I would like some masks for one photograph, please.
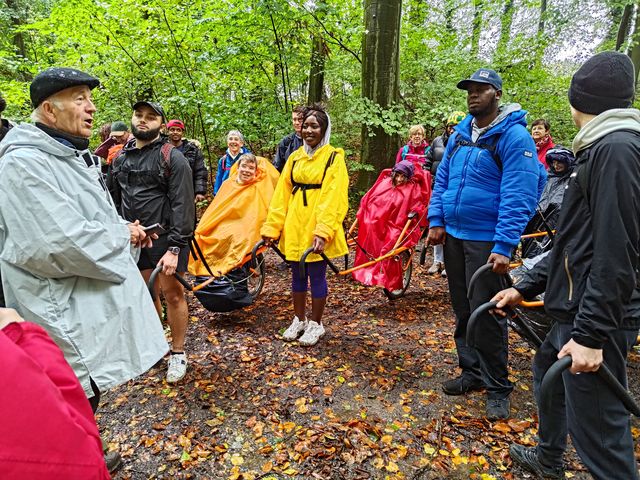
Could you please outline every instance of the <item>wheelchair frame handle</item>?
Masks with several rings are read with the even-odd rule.
[[[314,252],[314,248],[310,247],[304,252],[299,262],[299,267],[300,279],[304,281],[306,278],[306,260],[309,255]],[[340,269],[328,258],[324,252],[319,254],[322,258],[327,264],[336,274],[340,274]]]
[[[157,299],[153,288],[158,275],[161,273],[163,266],[161,265],[157,265],[151,274],[147,283],[147,287],[151,295],[153,302]],[[186,290],[191,291],[194,289],[191,284],[180,275],[177,273],[172,274]]]
[[[476,285],[480,277],[484,275],[488,272],[493,272],[493,263],[488,263],[483,265],[476,270],[469,281],[469,285],[467,291],[467,297],[471,298],[474,291]],[[508,288],[513,285],[510,278],[507,273],[507,275],[499,275],[504,279],[503,288]]]
[[[572,363],[572,356],[565,356],[557,361],[549,368],[541,382],[540,391],[540,407],[541,411],[547,412],[551,410],[552,406],[554,389],[558,387],[558,381],[565,370],[571,367]],[[628,411],[636,417],[640,417],[640,407],[631,396],[627,389],[624,388],[604,363],[603,363],[595,373],[600,377],[620,400]]]

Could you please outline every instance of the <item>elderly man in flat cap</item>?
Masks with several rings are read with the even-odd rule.
[[[168,348],[151,299],[143,280],[138,273],[132,247],[145,246],[151,242],[137,222],[128,223],[119,216],[100,177],[95,158],[87,151],[95,110],[90,91],[99,85],[99,81],[83,72],[68,68],[51,68],[37,75],[30,86],[34,124],[22,124],[11,129],[0,146],[0,272],[7,306],[16,309],[23,318],[41,325],[60,347],[79,379],[95,411],[101,392],[141,375],[165,355]]]

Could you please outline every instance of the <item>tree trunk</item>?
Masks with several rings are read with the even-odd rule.
[[[364,0],[364,13],[365,33],[363,39],[362,96],[383,108],[388,108],[399,100],[399,50],[402,0]],[[393,164],[396,151],[399,146],[398,136],[386,133],[382,127],[368,127],[364,125],[362,131],[362,162],[373,165],[374,171],[362,171],[358,178],[358,189],[367,190],[381,170]]]
[[[630,57],[634,65],[636,84],[637,86],[638,78],[638,74],[640,70],[640,6],[638,1],[635,7],[635,24],[633,33],[631,39],[632,39],[631,44]]]
[[[311,104],[321,102],[323,98],[324,78],[325,52],[326,47],[322,35],[314,35],[312,38],[312,47],[309,78],[308,103]]]
[[[541,0],[540,5],[540,13],[538,27],[538,35],[543,35],[545,32],[545,25],[547,9],[547,0]]]
[[[16,53],[22,57],[22,58],[26,58],[26,48],[23,33],[16,31],[24,22],[23,18],[21,18],[20,7],[15,0],[6,0],[7,9],[8,9],[10,13],[11,23],[14,28],[13,39],[13,44],[16,50]]]
[[[473,59],[478,58],[479,48],[479,43],[482,26],[484,0],[472,0],[474,8],[473,17],[472,29],[471,46],[471,55]]]
[[[455,0],[444,0],[444,9],[445,23],[446,31],[450,34],[457,35],[454,27],[454,16],[456,9],[456,5]]]
[[[633,10],[633,5],[628,4],[624,8],[619,24],[617,32],[615,50],[620,51],[625,43],[627,36],[628,31]]]
[[[505,52],[506,48],[509,43],[513,21],[514,11],[514,0],[505,0],[504,7],[502,13],[500,35],[496,49],[499,56],[502,56]]]

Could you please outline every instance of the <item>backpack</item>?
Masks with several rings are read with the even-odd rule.
[[[467,146],[477,148],[488,151],[492,157],[501,174],[503,170],[503,164],[501,159],[499,155],[496,150],[496,146],[500,139],[500,134],[492,135],[497,138],[493,144],[482,142],[472,142],[467,140],[459,139],[459,134],[455,133],[453,151],[454,153],[459,146]]]
[[[164,173],[165,180],[171,176],[170,160],[171,152],[175,147],[171,143],[167,142],[162,145],[160,152],[160,164]],[[114,164],[122,158],[126,153],[123,147],[113,159],[111,163]]]

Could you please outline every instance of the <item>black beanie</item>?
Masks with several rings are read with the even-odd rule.
[[[602,52],[593,56],[581,66],[572,78],[568,94],[570,104],[577,110],[583,113],[597,115],[610,109],[631,107],[634,97],[635,84],[633,63],[628,56],[618,52]]]

